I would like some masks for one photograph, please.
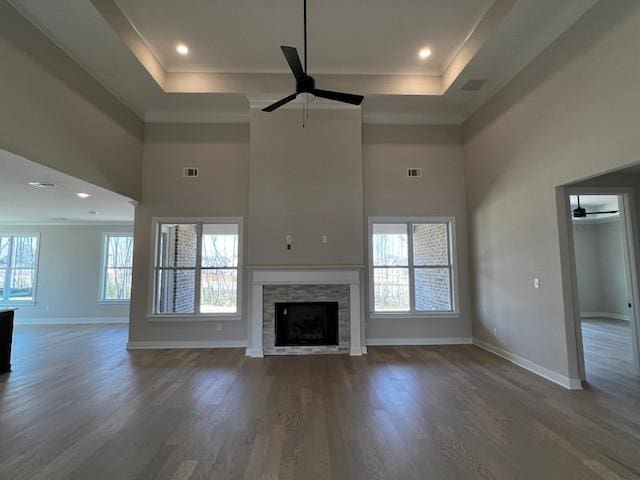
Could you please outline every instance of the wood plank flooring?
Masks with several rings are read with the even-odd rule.
[[[640,378],[636,375],[633,360],[630,323],[625,321],[601,318],[582,319],[582,329],[587,379],[592,388],[606,391],[613,395],[625,397],[630,396],[636,399],[640,398]]]
[[[242,349],[125,351],[127,329],[123,326],[16,327],[14,372],[0,379],[0,479],[47,479],[115,480],[126,479],[471,479],[640,479],[640,396],[637,388],[625,395],[622,382],[602,383],[596,377],[588,390],[570,392],[473,346],[422,347],[376,347],[365,358],[337,356],[246,358]]]

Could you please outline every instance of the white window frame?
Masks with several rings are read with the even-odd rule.
[[[374,319],[395,318],[404,318],[408,317],[415,318],[459,318],[458,287],[458,272],[455,217],[449,216],[427,217],[402,217],[368,217],[368,295],[369,317]],[[415,296],[413,254],[413,232],[410,224],[449,223],[449,250],[451,266],[451,311],[421,311],[415,310]],[[398,312],[379,312],[375,311],[374,284],[373,246],[373,224],[407,224],[408,246],[408,266],[409,276],[410,310]]]
[[[101,268],[101,275],[99,284],[98,303],[103,304],[130,304],[130,299],[109,299],[105,298],[106,279],[108,251],[108,237],[129,237],[133,238],[134,236],[132,232],[104,232],[102,236],[102,245]],[[133,268],[131,268],[132,274],[133,272]]]
[[[26,232],[12,233],[6,232],[8,233],[1,233],[0,236],[5,237],[37,237],[37,243],[33,284],[33,294],[31,300],[20,300],[10,299],[7,297],[0,297],[0,305],[4,306],[23,305],[36,305],[39,264],[39,258],[41,242],[41,237],[39,232]],[[11,275],[10,273],[12,269],[11,265],[12,259],[12,247],[10,247],[10,251],[9,266],[7,272],[10,274],[6,276],[5,292],[8,292],[7,286]]]
[[[152,232],[151,237],[152,255],[149,272],[149,292],[147,312],[147,321],[158,322],[176,322],[183,323],[187,321],[213,321],[242,320],[244,272],[244,258],[243,217],[153,217],[152,222]],[[197,242],[197,253],[195,271],[195,313],[157,313],[155,304],[157,283],[156,267],[160,234],[159,228],[160,224],[238,224],[238,255],[237,278],[237,309],[235,313],[216,312],[208,313],[198,313],[197,309],[200,301],[200,274],[202,232],[200,231]]]

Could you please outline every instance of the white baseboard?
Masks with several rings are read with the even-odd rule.
[[[77,325],[86,324],[129,324],[129,317],[52,317],[30,318],[24,318],[16,317],[14,324],[17,325],[58,325],[79,324]]]
[[[262,358],[264,357],[263,350],[261,349],[254,349],[247,347],[245,351],[245,356],[255,358]]]
[[[246,341],[225,341],[222,340],[218,341],[141,341],[127,342],[127,349],[198,349],[221,348],[241,348],[246,347]]]
[[[369,338],[366,342],[367,346],[426,346],[451,345],[472,344],[472,338],[468,337],[429,337],[427,338]]]
[[[362,348],[360,347],[351,347],[350,350],[350,356],[361,356],[363,355]]]
[[[514,364],[519,366],[548,380],[570,390],[577,390],[582,389],[582,383],[580,379],[570,378],[548,369],[517,355],[500,348],[481,340],[474,338],[473,344],[493,354],[501,357],[509,361]]]
[[[612,313],[602,312],[582,312],[581,315],[582,318],[607,318],[625,321],[631,322],[631,319],[630,315],[625,315]]]

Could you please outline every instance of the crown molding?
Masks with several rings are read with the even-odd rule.
[[[150,110],[145,113],[144,117],[145,123],[198,123],[229,124],[245,124],[249,123],[249,112],[242,113],[197,112],[171,111],[156,111]]]
[[[53,221],[0,221],[0,227],[7,227],[42,226],[88,226],[121,227],[129,227],[133,228],[135,222],[110,222],[106,221],[100,222],[65,221],[54,222]]]

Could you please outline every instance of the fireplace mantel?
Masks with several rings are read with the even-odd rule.
[[[362,336],[361,281],[362,266],[292,267],[285,266],[281,267],[258,267],[250,268],[251,287],[250,292],[250,325],[251,337],[246,354],[252,357],[263,357],[263,285],[308,285],[312,284],[323,285],[349,285],[350,299],[350,355],[357,356],[362,355],[363,351],[362,342]]]

